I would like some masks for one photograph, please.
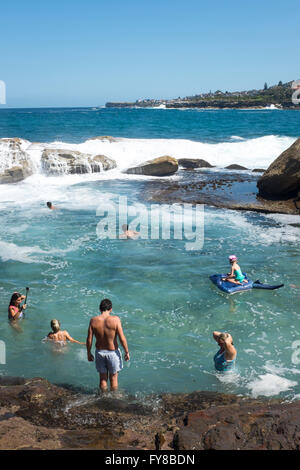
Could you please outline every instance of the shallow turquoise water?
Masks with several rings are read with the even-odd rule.
[[[112,299],[114,312],[121,317],[131,353],[131,360],[120,375],[121,388],[131,393],[171,391],[178,392],[202,389],[251,394],[260,386],[263,394],[269,394],[270,384],[278,376],[282,379],[275,387],[275,394],[288,387],[283,396],[291,397],[300,392],[297,380],[299,371],[291,361],[293,341],[299,339],[299,292],[288,284],[300,285],[299,264],[299,228],[280,223],[280,218],[205,208],[205,237],[203,249],[199,251],[186,251],[185,240],[98,240],[95,228],[100,219],[92,209],[69,210],[65,208],[53,213],[39,203],[28,209],[15,207],[5,213],[5,227],[1,225],[1,240],[5,239],[6,246],[2,246],[1,280],[1,310],[2,314],[1,337],[7,344],[7,364],[0,366],[2,373],[10,375],[43,376],[57,383],[67,383],[92,389],[97,387],[98,380],[94,365],[87,362],[85,348],[76,344],[59,350],[40,341],[48,333],[51,318],[58,318],[74,338],[85,341],[89,318],[97,313],[100,300],[106,297]],[[208,274],[227,271],[227,255],[231,253],[238,253],[242,267],[251,278],[271,283],[284,282],[286,286],[278,291],[265,291],[255,290],[229,297],[219,292],[209,281]],[[217,347],[211,336],[213,329],[230,331],[238,351],[238,375],[225,382],[214,372],[212,359]],[[6,310],[11,292],[18,286],[31,287],[28,313],[25,320],[18,322],[22,331],[14,330],[6,320]],[[102,198],[106,190],[106,183],[78,184],[86,192]],[[109,182],[108,193],[117,197],[125,188],[123,184]],[[135,203],[139,194],[134,194],[129,203]],[[70,196],[79,188],[69,187]],[[15,232],[16,219],[22,230]],[[138,183],[131,182],[136,191]],[[127,194],[131,186],[126,183]],[[25,245],[29,251],[21,251]]]
[[[204,247],[200,250],[186,251],[185,240],[100,240],[95,231],[100,218],[96,214],[97,205],[106,200],[117,201],[119,195],[127,195],[129,204],[143,203],[143,184],[136,179],[123,179],[118,174],[115,178],[97,180],[82,176],[78,179],[34,177],[11,187],[0,188],[0,310],[1,314],[0,339],[6,343],[6,364],[0,364],[0,373],[5,375],[42,376],[56,383],[66,383],[93,391],[99,384],[94,364],[87,362],[85,347],[74,344],[58,349],[41,341],[49,331],[51,318],[57,318],[74,338],[85,342],[89,319],[97,313],[100,300],[106,296],[113,301],[113,309],[121,318],[131,354],[131,360],[120,374],[121,389],[137,395],[152,392],[183,392],[197,390],[211,390],[251,395],[281,396],[290,399],[300,395],[299,379],[300,367],[292,361],[293,343],[300,339],[299,289],[291,288],[290,284],[300,285],[300,239],[299,216],[268,216],[252,213],[229,211],[205,207],[204,220]],[[90,134],[108,134],[149,138],[156,137],[198,139],[219,141],[230,140],[230,136],[256,137],[274,133],[283,136],[296,136],[296,122],[300,113],[293,112],[247,113],[214,114],[214,134],[209,111],[199,129],[196,119],[188,121],[197,114],[170,111],[130,110],[127,115],[103,117],[105,124],[96,128],[92,117],[90,132],[81,123],[76,127],[73,120],[58,133],[57,119],[64,123],[62,114],[55,118],[44,116],[39,129],[31,128],[26,117],[16,115],[2,126],[1,136],[16,135],[33,140],[50,141],[60,138],[67,142],[83,140]],[[270,283],[284,282],[285,287],[276,291],[255,290],[231,296],[220,293],[208,280],[209,274],[228,271],[227,255],[237,253],[242,268],[251,278]],[[231,331],[237,351],[237,374],[226,377],[215,373],[212,360],[218,347],[212,338],[212,330]],[[30,286],[29,308],[25,320],[19,321],[19,329],[12,328],[7,319],[7,307],[12,292]],[[132,112],[152,113],[151,122],[146,118],[131,132]],[[61,210],[51,213],[45,206],[45,200],[54,200]],[[178,120],[172,136],[172,124],[167,116]],[[189,123],[193,120],[195,126],[189,131]],[[176,113],[186,116],[181,122]]]

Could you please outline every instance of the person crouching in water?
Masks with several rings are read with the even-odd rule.
[[[220,348],[218,352],[214,355],[214,362],[216,370],[222,372],[232,371],[234,369],[237,352],[233,344],[232,336],[228,333],[222,333],[217,331],[213,331],[213,336],[215,340],[218,344]]]
[[[47,339],[57,342],[62,342],[66,343],[68,341],[74,343],[80,344],[84,344],[86,343],[80,342],[72,338],[66,330],[61,330],[60,327],[60,323],[58,320],[54,319],[50,323],[52,331],[47,335]]]
[[[24,311],[26,308],[26,304],[21,305],[22,301],[26,299],[25,295],[23,295],[17,292],[16,292],[12,295],[8,309],[8,316],[9,320],[16,320],[24,317]]]
[[[237,257],[234,255],[232,255],[228,258],[231,265],[231,271],[232,272],[228,273],[227,277],[222,279],[223,281],[227,281],[232,283],[235,284],[241,285],[244,283],[248,283],[248,282],[242,272],[240,267],[237,263]]]

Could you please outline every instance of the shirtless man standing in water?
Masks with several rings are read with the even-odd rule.
[[[95,354],[96,358],[96,368],[100,376],[100,388],[102,392],[107,390],[108,373],[109,376],[111,391],[117,390],[118,386],[118,373],[123,367],[121,353],[118,347],[117,337],[118,337],[125,352],[124,358],[127,362],[130,358],[127,343],[122,327],[120,318],[117,316],[111,316],[112,308],[112,302],[108,299],[103,299],[100,304],[100,315],[93,317],[90,321],[86,343],[88,361],[94,361],[94,357],[91,353],[91,349],[94,335],[96,339],[96,349]]]

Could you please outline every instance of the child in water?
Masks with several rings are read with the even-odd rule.
[[[232,272],[228,273],[227,277],[222,279],[223,281],[227,281],[236,284],[241,285],[244,283],[248,283],[248,282],[242,272],[240,267],[237,263],[237,258],[234,254],[229,256],[229,261],[231,265],[231,271]]]
[[[54,319],[55,320],[52,320],[50,324],[53,331],[48,334],[47,339],[49,339],[56,342],[66,343],[68,341],[75,343],[84,345],[86,343],[80,342],[72,338],[66,330],[61,330],[60,327],[60,323],[58,320]]]

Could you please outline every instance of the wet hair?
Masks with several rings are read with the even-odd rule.
[[[53,319],[50,324],[51,326],[51,328],[55,334],[56,333],[60,330],[60,322],[58,320],[54,319]]]
[[[230,335],[227,333],[222,333],[219,335],[219,339],[223,340],[225,343],[225,341]],[[233,345],[233,341],[231,344]]]
[[[21,295],[21,294],[17,292],[14,292],[12,295],[10,302],[10,305],[14,305],[15,301],[22,296]]]
[[[52,203],[51,202],[47,202],[47,205],[50,210],[52,206]]]
[[[122,230],[124,231],[128,230],[128,226],[129,227],[127,224],[123,224],[122,226]]]
[[[108,299],[103,299],[100,304],[99,308],[101,312],[107,311],[112,309],[112,302]]]

